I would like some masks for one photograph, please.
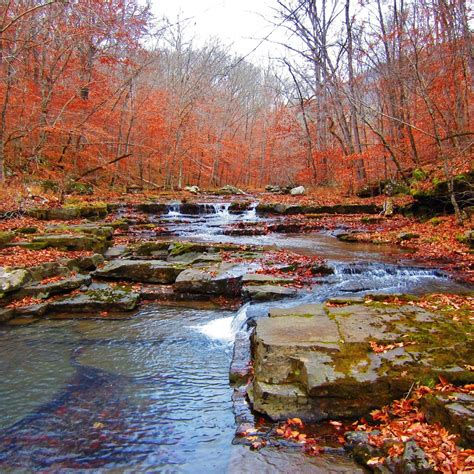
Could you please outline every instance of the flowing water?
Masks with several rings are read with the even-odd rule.
[[[176,308],[153,305],[144,306],[132,320],[99,320],[41,321],[33,325],[0,328],[0,472],[175,472],[179,473],[266,472],[362,472],[346,457],[325,455],[311,459],[298,451],[266,449],[254,453],[245,447],[233,444],[235,425],[228,374],[235,334],[244,329],[249,312],[264,316],[269,304],[245,306],[236,312]],[[228,205],[211,204],[206,215],[182,216],[177,206],[159,219],[183,237],[205,240],[266,244],[327,257],[335,268],[335,274],[322,280],[313,289],[302,291],[296,298],[271,304],[285,306],[301,302],[322,301],[329,296],[370,292],[465,291],[441,272],[410,265],[397,265],[388,249],[343,243],[328,234],[252,237],[227,237],[221,234],[222,226],[228,223],[256,219],[255,209],[237,215],[229,213]]]

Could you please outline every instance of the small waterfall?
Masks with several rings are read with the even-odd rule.
[[[240,331],[244,328],[245,323],[247,322],[247,311],[250,304],[251,303],[247,303],[241,307],[235,316],[232,321],[231,328],[231,330],[234,336]]]
[[[116,218],[119,220],[123,218],[127,215],[128,208],[127,204],[119,204],[116,210],[115,209]]]
[[[247,303],[239,309],[235,316],[216,319],[209,322],[201,326],[196,326],[195,329],[207,336],[210,339],[223,342],[230,343],[234,342],[237,333],[242,330],[247,319],[247,309],[250,303]]]
[[[176,203],[172,203],[168,204],[168,211],[167,216],[173,216],[173,217],[181,215],[180,208],[180,203],[178,202],[174,202]]]
[[[336,264],[334,267],[335,275],[345,276],[350,275],[360,275],[369,274],[375,278],[385,278],[389,277],[402,278],[411,277],[418,278],[427,277],[448,278],[441,270],[410,266],[403,266],[392,264],[376,263],[364,262],[362,263],[352,263]]]
[[[212,205],[214,213],[218,215],[220,217],[227,217],[231,214],[229,214],[230,203],[214,203]]]
[[[249,209],[244,213],[243,218],[245,220],[255,220],[257,217],[256,209],[258,205],[258,202],[253,202],[255,203],[252,203]]]
[[[209,203],[198,204],[199,208],[200,214],[216,214],[217,210],[216,212],[215,204]]]
[[[449,278],[442,271],[425,268],[410,266],[400,266],[391,264],[373,263],[340,263],[334,265],[334,272],[333,279],[336,280],[336,288],[342,292],[350,292],[355,293],[367,291],[377,291],[402,292],[419,287],[432,284],[441,285],[449,283]]]

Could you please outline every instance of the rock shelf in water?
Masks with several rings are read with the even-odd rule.
[[[375,302],[368,305],[354,299],[340,304],[310,304],[287,309],[270,309],[269,318],[258,319],[252,339],[252,350],[255,376],[248,392],[254,409],[276,421],[298,416],[307,421],[363,417],[374,409],[406,395],[414,383],[431,384],[441,375],[453,383],[473,383],[474,374],[465,367],[465,361],[474,359],[474,351],[469,325],[460,321],[454,321],[411,305],[393,306]],[[371,347],[371,342],[382,348],[386,346],[388,350],[374,351]]]

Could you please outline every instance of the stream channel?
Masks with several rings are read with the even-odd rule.
[[[33,325],[0,328],[0,398],[2,405],[0,416],[0,472],[175,472],[179,473],[268,472],[364,472],[349,457],[327,454],[316,457],[305,456],[300,450],[266,448],[256,452],[233,442],[236,428],[228,373],[236,334],[245,330],[247,313],[263,316],[269,306],[281,307],[307,302],[320,302],[332,296],[360,294],[366,292],[461,292],[467,290],[439,271],[419,267],[410,262],[407,254],[403,264],[397,263],[401,251],[395,248],[341,242],[327,232],[297,235],[279,234],[251,237],[226,236],[221,232],[225,225],[243,221],[262,220],[253,208],[240,214],[230,214],[227,203],[204,206],[206,214],[181,215],[178,206],[171,206],[167,214],[148,218],[171,230],[178,239],[276,246],[307,255],[318,255],[327,259],[336,272],[292,299],[246,306],[239,311],[214,310],[163,306],[152,304],[144,305],[133,319],[125,320],[43,320]]]

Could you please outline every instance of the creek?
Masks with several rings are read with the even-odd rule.
[[[0,415],[0,472],[29,472],[36,470],[51,472],[182,472],[186,473],[259,472],[364,472],[347,457],[327,454],[313,458],[293,449],[264,449],[256,453],[233,442],[236,428],[229,375],[234,339],[244,328],[248,314],[263,316],[269,306],[286,306],[306,302],[322,301],[333,296],[374,292],[461,292],[467,289],[439,271],[420,267],[394,248],[340,242],[328,233],[243,237],[222,235],[223,226],[238,222],[259,220],[254,208],[239,214],[231,214],[227,204],[215,203],[203,208],[203,214],[183,215],[177,206],[171,207],[165,215],[149,217],[185,240],[190,240],[265,245],[326,258],[336,271],[333,275],[323,278],[309,290],[302,290],[296,298],[247,306],[238,311],[172,307],[150,304],[143,306],[134,318],[123,320],[42,320],[32,325],[0,328],[0,397],[2,404]]]

